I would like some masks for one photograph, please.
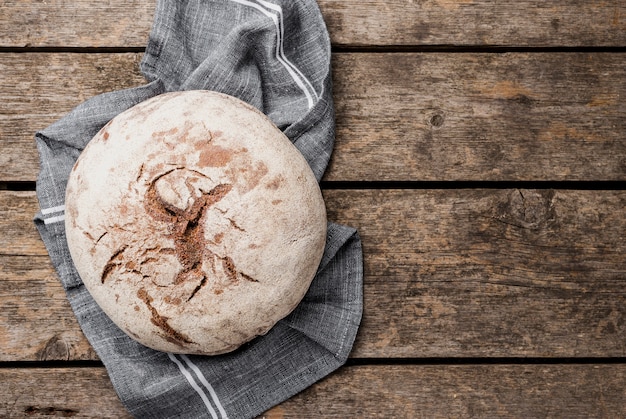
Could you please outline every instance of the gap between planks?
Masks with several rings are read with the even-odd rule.
[[[323,190],[391,190],[404,189],[408,190],[437,189],[447,190],[452,189],[531,189],[580,190],[626,190],[626,183],[621,181],[466,181],[461,180],[457,181],[322,181],[319,186]],[[0,182],[0,191],[36,191],[36,183],[29,181]]]

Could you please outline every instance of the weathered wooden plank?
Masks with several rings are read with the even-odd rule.
[[[497,417],[526,418],[551,417],[585,418],[594,417],[622,417],[626,411],[626,405],[623,398],[626,370],[623,365],[538,365],[422,366],[403,365],[399,366],[365,366],[342,368],[339,372],[268,412],[267,418],[298,417],[324,417],[345,418],[348,411],[350,417],[407,418],[442,418]]]
[[[579,46],[623,46],[626,39],[626,6],[619,0],[584,2],[573,0],[561,0],[548,3],[540,0],[508,0],[495,3],[487,0],[380,1],[336,0],[318,0],[334,44],[341,46],[429,45]],[[152,0],[113,1],[105,2],[50,0],[43,2],[35,0],[0,2],[3,12],[0,16],[0,46],[17,47],[29,46],[118,47],[145,47],[156,2]]]
[[[265,413],[261,418],[339,418],[352,417],[385,418],[448,417],[561,417],[574,418],[607,417],[625,417],[624,389],[626,382],[626,368],[623,364],[611,365],[442,365],[354,366],[345,367]],[[116,418],[130,417],[115,394],[103,368],[52,368],[0,369],[0,379],[4,384],[4,391],[0,393],[0,416],[7,418],[49,416]]]
[[[14,191],[0,191],[0,239],[0,255],[46,255],[47,252],[33,223],[33,219],[39,208],[35,193],[27,191],[22,192]]]
[[[60,118],[80,103],[95,95],[109,91],[140,85],[146,82],[139,72],[138,64],[141,56],[137,54],[10,54],[0,54],[0,146],[0,180],[35,180],[38,171],[39,161],[34,140],[34,134]]]
[[[0,361],[15,360],[37,360],[41,361],[60,360],[96,360],[98,357],[80,330],[78,323],[72,312],[68,301],[48,256],[0,256],[0,306],[2,313],[0,317]]]
[[[356,227],[362,236],[365,259],[365,312],[352,356],[364,358],[403,357],[623,357],[626,353],[626,264],[623,256],[626,252],[626,191],[511,190],[324,190],[330,220]],[[7,208],[10,202],[22,202],[13,206],[13,221],[0,225],[0,249],[8,249],[0,260],[0,327],[6,338],[0,348],[0,361],[50,359],[94,359],[94,355],[78,329],[36,233],[25,235],[23,231],[34,230],[28,219],[15,212],[34,213],[36,204],[33,192],[0,192],[0,208]],[[20,247],[11,247],[12,242],[21,242]]]
[[[3,12],[0,17],[0,45],[10,47],[57,47],[61,46],[84,47],[145,47],[155,11],[156,0],[124,0],[101,2],[82,0],[77,1],[57,0],[38,1],[34,0],[3,0],[0,4]]]
[[[3,390],[0,394],[0,417],[7,418],[42,417],[111,418],[131,418],[119,399],[104,368],[6,368],[0,369],[0,380],[3,384]]]
[[[626,65],[626,53],[493,54],[454,54],[436,53],[414,54],[344,54],[334,54],[334,93],[336,106],[337,142],[326,180],[626,180]],[[38,170],[38,159],[33,139],[33,132],[44,127],[87,98],[98,93],[143,84],[138,68],[139,54],[0,54],[0,135],[3,150],[0,154],[0,181],[34,181]]]
[[[626,180],[626,143],[624,139],[626,112],[626,55],[620,54],[560,54],[348,54],[335,56],[335,90],[338,140],[327,178],[335,180]]]
[[[620,220],[626,211],[626,193],[622,191],[482,190],[405,190],[335,191],[326,194],[329,219],[356,227],[363,238],[366,280],[365,295],[366,308],[353,355],[358,357],[519,356],[623,356],[626,352],[626,290],[626,266],[623,255],[626,250],[626,223]]]

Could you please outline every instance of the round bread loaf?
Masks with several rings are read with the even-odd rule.
[[[319,186],[305,159],[282,132],[263,114],[236,98],[210,91],[188,91],[164,94],[141,103],[115,117],[90,142],[79,157],[70,175],[66,193],[66,230],[69,249],[76,268],[86,287],[104,312],[127,334],[148,347],[167,352],[211,355],[225,353],[266,332],[294,309],[306,293],[321,260],[326,238],[326,212]]]

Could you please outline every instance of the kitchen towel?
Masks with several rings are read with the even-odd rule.
[[[360,239],[355,229],[329,222],[325,252],[309,291],[296,309],[266,334],[225,355],[208,357],[164,353],[147,348],[131,339],[113,324],[92,299],[74,268],[67,246],[64,225],[64,204],[65,188],[71,168],[86,144],[113,117],[136,104],[164,92],[203,89],[218,91],[240,98],[264,112],[288,137],[304,156],[319,182],[328,164],[334,142],[334,112],[331,92],[330,42],[319,8],[314,0],[158,0],[153,24],[141,65],[146,84],[139,87],[100,94],[82,103],[60,120],[35,135],[41,163],[37,192],[40,208],[34,219],[82,330],[105,366],[116,391],[130,413],[139,418],[244,418],[253,417],[296,394],[344,364],[352,347],[361,320],[363,263]]]

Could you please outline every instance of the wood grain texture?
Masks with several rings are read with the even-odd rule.
[[[494,54],[398,53],[363,54],[337,53],[333,61],[337,137],[333,158],[324,179],[333,181],[396,180],[626,180],[626,65],[626,54],[586,53],[533,54],[529,53]],[[33,139],[34,132],[43,128],[86,99],[99,93],[144,84],[138,68],[139,54],[7,54],[0,54],[0,131],[2,152],[0,156],[0,181],[35,181],[38,170],[38,158]]]
[[[0,417],[7,418],[44,417],[105,418],[118,418],[123,419],[132,417],[125,409],[115,392],[105,369],[97,368],[6,368],[0,369],[0,380],[3,384],[3,390],[0,394]]]
[[[329,219],[356,227],[362,237],[366,260],[365,313],[353,357],[423,357],[543,356],[547,357],[622,356],[626,353],[626,293],[624,289],[626,270],[623,255],[626,250],[626,224],[622,221],[626,202],[626,193],[621,191],[488,190],[372,190],[368,191],[334,191],[326,194]]]
[[[63,116],[73,108],[89,98],[98,94],[143,84],[145,81],[139,72],[140,54],[50,54],[46,53],[26,54],[0,53],[0,145],[0,180],[35,180],[38,172],[39,160],[34,140],[35,132],[43,129]]]
[[[324,190],[329,220],[356,227],[362,237],[365,261],[364,316],[352,355],[359,358],[492,357],[624,357],[626,353],[626,268],[623,256],[626,252],[626,191],[512,190],[469,190]],[[51,359],[92,359],[96,358],[79,330],[50,265],[45,260],[47,254],[35,232],[28,218],[37,210],[33,192],[4,192],[0,193],[0,208],[13,203],[15,223],[0,224],[0,249],[11,249],[2,260],[0,291],[0,330],[4,330],[5,341],[1,345],[0,362]],[[21,242],[20,246],[11,248],[12,242]]]
[[[314,417],[342,418],[348,417],[379,418],[524,418],[557,417],[565,418],[622,417],[626,412],[626,404],[623,400],[626,371],[625,365],[495,365],[461,366],[432,365],[422,366],[403,365],[399,366],[364,366],[343,368],[318,384],[271,410],[265,415],[268,419]]]
[[[0,361],[17,360],[59,361],[72,360],[93,360],[99,359],[84,336],[72,311],[63,289],[53,268],[48,256],[0,256],[0,308],[2,312],[0,316]]]
[[[327,178],[334,180],[626,180],[626,143],[624,139],[626,112],[626,54],[443,54],[336,54],[334,67],[337,126],[337,143]]]
[[[626,5],[620,0],[582,2],[575,0],[560,0],[547,3],[541,0],[509,0],[496,2],[485,0],[437,0],[417,1],[391,0],[383,2],[367,0],[318,0],[319,4],[328,27],[333,44],[340,46],[474,45],[485,46],[623,46],[626,40]],[[155,9],[155,0],[110,1],[96,3],[84,0],[73,1],[61,0],[5,0],[0,3],[3,12],[0,16],[0,46],[11,47],[142,47],[146,45]]]
[[[2,210],[0,213],[0,255],[46,255],[47,251],[34,225],[33,220],[35,214],[39,209],[38,202],[34,192],[27,191],[23,192],[17,191],[0,191],[0,207]]]
[[[63,0],[48,0],[44,1],[32,0],[2,0],[0,6],[3,12],[0,16],[0,46],[15,47],[57,47],[61,46],[80,47],[145,47],[154,15],[156,4],[156,0],[118,0],[102,2],[96,2],[84,0],[73,1]]]
[[[260,416],[269,419],[300,418],[334,418],[357,417],[377,418],[458,417],[561,417],[565,418],[622,417],[626,414],[626,405],[623,400],[626,383],[626,366],[620,365],[445,365],[353,366],[345,367]],[[130,417],[117,397],[103,368],[9,368],[0,370],[0,379],[4,384],[4,391],[0,393],[0,416],[7,418],[54,416],[70,417],[126,418]]]
[[[333,43],[343,46],[432,45],[476,46],[576,46],[623,45],[626,38],[625,4],[619,0],[584,2],[573,0],[562,0],[547,2],[539,0],[508,0],[495,2],[487,0],[433,0],[417,1],[395,0],[382,2],[374,0],[356,1],[319,0]]]

